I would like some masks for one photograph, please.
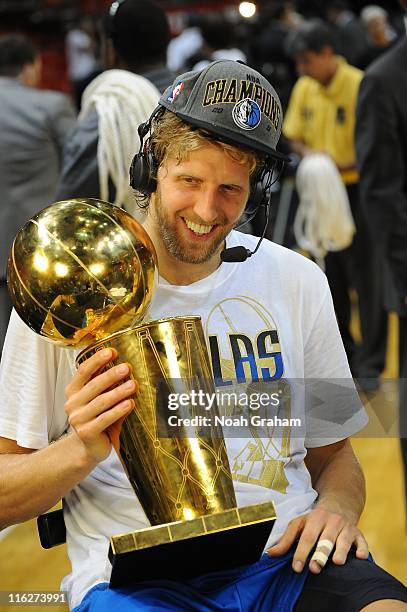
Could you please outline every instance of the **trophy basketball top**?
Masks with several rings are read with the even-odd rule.
[[[20,317],[33,331],[61,346],[70,347],[84,347],[115,332],[140,323],[151,300],[157,261],[154,247],[148,235],[139,223],[126,211],[107,202],[95,199],[73,199],[55,203],[36,214],[18,233],[13,243],[8,263],[7,277],[9,292],[15,308]]]

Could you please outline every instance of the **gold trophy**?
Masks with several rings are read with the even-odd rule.
[[[256,561],[262,553],[275,518],[272,501],[237,509],[231,473],[221,428],[217,426],[201,431],[200,427],[179,431],[180,435],[159,436],[158,419],[165,419],[167,393],[215,392],[202,325],[199,316],[177,317],[142,323],[152,297],[157,260],[153,244],[142,226],[123,210],[106,202],[93,199],[75,199],[56,203],[41,211],[22,228],[14,240],[8,264],[8,287],[15,309],[24,322],[39,335],[63,347],[84,348],[75,361],[79,364],[101,348],[114,347],[119,355],[114,363],[128,362],[139,388],[134,396],[135,406],[119,429],[114,424],[108,431],[113,445],[147,517],[152,527],[111,537],[109,555],[112,565],[111,587],[129,584],[135,575],[138,581],[153,578],[181,579]],[[192,406],[185,409],[191,417],[195,414]],[[215,406],[210,415],[217,414]]]

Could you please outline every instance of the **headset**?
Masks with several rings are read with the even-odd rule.
[[[229,248],[221,252],[221,259],[226,262],[243,261],[255,253],[258,249],[265,235],[269,219],[271,203],[271,187],[280,179],[284,166],[284,160],[274,158],[270,155],[265,157],[263,164],[255,173],[251,181],[251,188],[249,197],[245,208],[243,221],[238,224],[237,229],[252,220],[260,208],[265,208],[265,223],[261,237],[254,251],[249,250],[241,246]],[[153,123],[157,119],[166,111],[164,107],[158,106],[153,112],[149,119],[138,127],[140,142],[139,152],[134,156],[130,168],[130,186],[145,196],[151,195],[157,188],[156,176],[158,168],[158,163],[149,145]],[[208,140],[219,141],[215,134],[207,133]],[[227,141],[222,137],[222,141]]]
[[[126,0],[114,0],[110,6],[106,14],[105,21],[105,26],[106,34],[109,38],[113,39],[116,33],[115,24],[115,17],[117,12],[119,8]]]

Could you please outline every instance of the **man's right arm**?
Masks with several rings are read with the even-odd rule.
[[[15,441],[5,438],[0,438],[0,472],[2,476],[0,482],[0,529],[33,518],[46,511],[53,506],[71,489],[92,470],[96,463],[92,465],[85,457],[79,441],[75,434],[70,434],[47,447],[36,451],[18,446]]]
[[[107,349],[98,352],[80,366],[66,389],[66,399],[65,409],[70,424],[74,431],[47,447],[39,450],[34,450],[18,446],[14,440],[0,437],[0,529],[35,517],[52,507],[79,482],[91,472],[97,464],[108,456],[112,446],[107,429],[114,424],[120,425],[125,417],[132,410],[134,403],[130,398],[138,388],[136,381],[126,381],[130,373],[129,364],[120,364],[100,374],[96,374],[113,359],[117,356],[114,350]]]

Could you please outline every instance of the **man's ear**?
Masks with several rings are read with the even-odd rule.
[[[324,57],[325,58],[331,57],[335,54],[334,51],[333,47],[330,45],[326,45],[321,49],[321,53]]]
[[[42,62],[40,57],[38,55],[34,62],[26,64],[24,66],[18,77],[21,82],[28,87],[38,87],[40,83],[42,67]]]

